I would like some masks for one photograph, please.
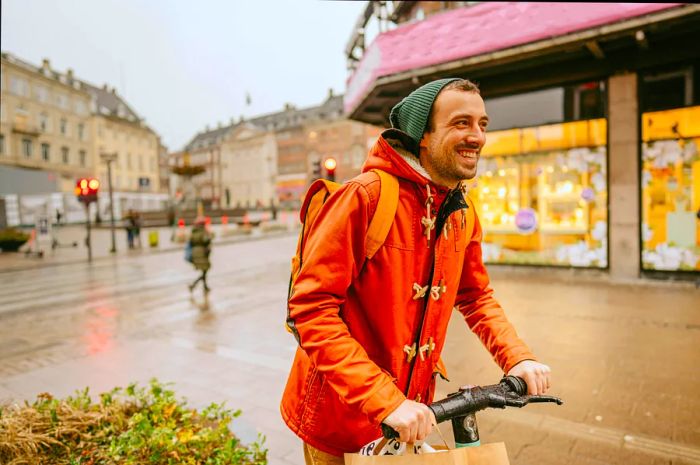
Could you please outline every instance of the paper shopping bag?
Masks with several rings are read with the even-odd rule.
[[[467,447],[447,450],[440,446],[433,446],[437,452],[414,454],[410,453],[402,455],[366,455],[345,453],[344,457],[345,465],[510,465],[507,455],[504,442],[486,444],[475,447]]]

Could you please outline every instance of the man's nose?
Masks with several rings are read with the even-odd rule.
[[[483,131],[479,128],[471,131],[466,135],[466,142],[470,144],[476,144],[483,145],[485,141],[485,135]]]

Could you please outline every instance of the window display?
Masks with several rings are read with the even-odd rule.
[[[491,263],[530,264],[603,268],[607,266],[607,222],[606,123],[604,119],[590,120],[489,133],[477,177],[471,183],[470,196],[474,200],[484,232],[483,247],[484,260]]]
[[[642,267],[646,270],[671,271],[700,271],[700,156],[698,149],[700,142],[700,106],[646,113],[642,116],[642,173],[641,180],[642,198]]]

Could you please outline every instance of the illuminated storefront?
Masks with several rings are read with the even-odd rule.
[[[700,170],[700,106],[645,113],[642,117],[642,170],[641,181],[642,195],[641,199],[642,221],[642,269],[649,271],[689,271],[700,272]]]
[[[489,132],[480,164],[479,173],[470,186],[470,196],[474,200],[484,232],[483,246],[484,260],[489,263],[520,264],[605,268],[608,264],[607,225],[607,185],[606,122],[604,118],[526,128]]]

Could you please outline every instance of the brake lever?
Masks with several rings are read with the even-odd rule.
[[[505,401],[505,405],[513,407],[521,408],[530,403],[545,403],[550,402],[559,405],[563,405],[563,400],[557,397],[552,396],[534,395],[525,395],[527,396],[511,397],[507,397]]]

